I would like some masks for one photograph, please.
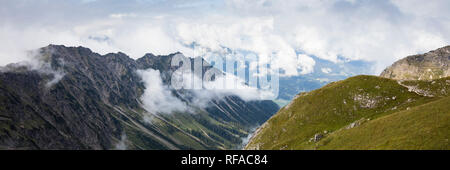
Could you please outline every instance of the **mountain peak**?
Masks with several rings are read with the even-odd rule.
[[[430,80],[437,79],[450,76],[450,46],[447,46],[431,51],[427,53],[409,56],[398,61],[383,71],[380,76],[382,77],[394,79],[399,80]]]
[[[120,52],[103,55],[96,53],[85,47],[70,47],[52,44],[37,50],[40,54],[36,55],[46,67],[35,71],[29,71],[27,67],[20,67],[20,64],[11,65],[15,70],[0,72],[0,123],[0,149],[103,149],[115,149],[117,144],[124,143],[128,149],[229,149],[241,146],[242,138],[248,135],[253,127],[265,121],[279,109],[277,105],[271,101],[246,101],[232,94],[218,98],[200,98],[201,96],[194,95],[195,91],[170,89],[157,89],[160,93],[146,95],[147,88],[154,88],[155,84],[147,85],[140,71],[150,69],[159,71],[158,77],[150,77],[151,81],[162,81],[166,86],[170,82],[172,73],[178,68],[172,66],[171,61],[174,55],[182,53],[174,53],[166,56],[160,55],[147,54],[142,58],[135,60]],[[160,105],[146,106],[145,101],[162,99],[162,95],[176,101],[181,101],[190,109],[173,111],[169,114],[161,113],[152,110],[164,107]],[[194,102],[205,99],[208,105],[201,106]],[[164,101],[171,105],[180,104],[172,101]],[[203,69],[213,69],[204,66]]]

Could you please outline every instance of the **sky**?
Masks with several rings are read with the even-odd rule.
[[[0,0],[0,61],[0,65],[27,60],[26,51],[35,49],[51,44],[60,44],[68,46],[85,46],[101,54],[121,51],[133,58],[141,58],[145,53],[162,54],[170,54],[178,51],[188,56],[195,55],[192,44],[211,51],[222,51],[226,49],[253,52],[263,59],[270,57],[284,70],[283,76],[292,76],[312,73],[315,62],[311,56],[338,63],[355,60],[373,62],[372,74],[379,74],[383,69],[399,59],[409,55],[427,52],[450,44],[450,1],[446,0],[276,0],[227,0],[107,0]]]

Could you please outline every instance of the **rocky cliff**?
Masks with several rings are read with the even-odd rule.
[[[387,68],[381,73],[381,77],[389,78],[399,80],[429,80],[442,78],[450,76],[450,46],[448,46],[423,54],[409,56],[396,62],[391,66]]]
[[[270,101],[245,101],[238,97],[231,95],[209,101],[209,105],[204,108],[191,105],[188,90],[171,90],[174,95],[189,106],[192,113],[177,112],[170,114],[149,113],[142,105],[141,97],[146,89],[141,77],[137,74],[137,70],[153,69],[160,71],[162,81],[166,84],[171,81],[170,76],[176,68],[170,65],[173,56],[179,53],[163,56],[157,56],[149,54],[135,61],[123,53],[112,53],[104,55],[100,55],[85,47],[68,47],[57,45],[50,45],[38,50],[37,59],[40,63],[36,66],[31,66],[24,64],[11,64],[0,69],[0,149],[230,149],[240,147],[243,138],[247,136],[254,127],[262,123],[278,110],[278,106]],[[205,63],[203,70],[213,69]],[[200,58],[188,60],[199,60],[205,62]]]

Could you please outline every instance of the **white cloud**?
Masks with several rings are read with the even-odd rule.
[[[297,75],[298,64],[297,66],[295,49],[294,49],[285,41],[281,35],[277,35],[274,31],[274,21],[272,17],[253,17],[241,18],[233,16],[213,16],[200,21],[191,19],[178,25],[176,35],[179,40],[185,44],[190,44],[195,43],[208,48],[213,51],[222,51],[224,47],[236,50],[250,51],[256,53],[260,58],[260,64],[263,65],[273,60],[278,63],[273,65],[277,65],[282,66],[285,71],[285,75]]]
[[[314,71],[315,61],[314,59],[307,55],[303,54],[299,54],[298,57],[298,64],[301,69],[300,75],[301,74],[308,74],[313,72]]]
[[[447,20],[449,16],[443,14],[449,14],[446,11],[450,5],[450,1],[440,0],[431,0],[426,3],[425,3],[421,0],[392,0],[391,2],[398,7],[398,9],[404,13],[409,14],[411,14],[415,16],[429,18],[447,18]],[[420,7],[420,9],[417,8]]]
[[[125,133],[121,135],[121,138],[119,142],[117,144],[116,142],[115,149],[118,150],[127,150],[128,146],[127,148],[128,139]]]
[[[332,72],[332,69],[330,68],[321,68],[321,71],[326,74],[328,74]]]
[[[145,85],[145,89],[144,93],[141,98],[143,103],[143,107],[149,112],[153,114],[164,113],[169,114],[178,111],[183,111],[187,110],[187,105],[179,99],[172,95],[171,90],[165,85],[163,83],[160,76],[160,72],[152,69],[142,70],[136,71],[141,77]]]
[[[373,73],[379,73],[382,69],[396,60],[405,56],[435,49],[450,44],[449,18],[448,1],[440,0],[426,1],[396,1],[392,3],[386,0],[380,1],[363,1],[359,0],[347,1],[331,0],[325,1],[295,0],[276,1],[266,0],[257,0],[253,1],[242,1],[229,3],[237,10],[233,11],[238,15],[249,15],[272,16],[275,22],[274,27],[274,32],[282,36],[295,49],[310,55],[336,62],[342,56],[354,60],[360,59],[377,62]],[[420,6],[420,11],[416,8]]]
[[[14,26],[2,25],[4,26],[0,26],[0,39],[2,40],[0,43],[0,65],[5,65],[10,63],[22,61],[26,61],[31,59],[28,55],[28,51],[35,50],[40,47],[46,46],[52,42],[55,44],[73,44],[79,42],[79,38],[72,32],[64,30],[60,30],[54,31],[50,29],[46,28],[18,28]]]
[[[113,13],[115,14],[110,14],[109,16],[110,18],[121,19],[128,17],[133,18],[133,17],[137,17],[137,15],[133,13]]]
[[[189,98],[190,102],[190,106],[172,94],[172,86],[163,84],[159,71],[151,69],[146,70],[138,70],[137,72],[144,82],[145,90],[141,98],[144,107],[150,114],[157,114],[159,113],[168,114],[176,112],[183,112],[192,113],[192,107],[204,108],[209,107],[210,102],[214,100],[220,100],[227,96],[233,95],[237,96],[246,101],[267,99],[270,98],[277,98],[272,91],[266,90],[260,90],[256,88],[245,85],[241,79],[235,76],[227,74],[224,76],[217,77],[214,81],[203,81],[203,87],[199,89],[195,89],[191,86],[193,82],[201,84],[203,80],[191,74],[183,74],[180,80],[180,88],[189,90],[179,94],[182,98]],[[172,79],[172,84],[173,82],[179,79]],[[148,119],[152,117],[144,117]]]
[[[387,0],[373,1],[351,0],[329,0],[325,1],[309,0],[290,0],[276,1],[272,0],[228,1],[206,1],[198,0],[189,5],[182,1],[145,1],[127,2],[125,6],[119,10],[114,7],[125,4],[118,2],[112,3],[100,0],[84,3],[73,1],[6,1],[0,8],[0,19],[4,21],[0,27],[0,65],[24,60],[23,51],[34,49],[50,44],[62,44],[72,46],[83,45],[101,53],[122,51],[137,59],[149,51],[155,54],[166,54],[180,51],[189,56],[193,52],[186,46],[194,42],[205,48],[213,50],[221,50],[225,47],[238,50],[250,51],[259,55],[262,61],[268,62],[269,56],[274,56],[274,62],[285,70],[285,75],[295,75],[310,72],[313,62],[298,61],[304,58],[296,56],[296,51],[323,59],[338,62],[342,57],[354,60],[361,59],[376,62],[373,73],[377,74],[385,67],[400,58],[413,54],[425,52],[450,44],[450,12],[447,8],[450,2],[445,0],[422,1],[418,0]],[[99,41],[88,37],[107,37],[106,41]]]
[[[275,93],[270,89],[259,89],[246,85],[244,81],[240,78],[230,74],[226,74],[223,76],[217,76],[214,81],[208,80],[203,80],[197,76],[192,75],[191,73],[181,75],[183,79],[177,78],[172,78],[172,83],[178,83],[174,87],[181,89],[189,89],[194,96],[191,103],[198,107],[205,108],[209,106],[209,102],[213,100],[219,100],[232,95],[237,96],[246,101],[259,100],[268,100],[273,99],[277,97]],[[194,84],[202,85],[201,86],[193,85]]]
[[[54,85],[64,78],[65,74],[65,72],[61,69],[60,68],[54,69],[48,61],[44,61],[41,54],[36,50],[31,50],[26,53],[28,54],[23,54],[27,60],[9,65],[6,67],[0,67],[0,72],[12,72],[17,71],[16,68],[20,67],[24,67],[28,70],[31,71],[35,71],[40,74],[48,76],[50,76],[45,85],[48,89]],[[59,65],[65,65],[64,60],[61,59],[57,61]]]

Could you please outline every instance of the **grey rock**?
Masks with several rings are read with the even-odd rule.
[[[409,56],[396,62],[392,65],[383,71],[380,76],[383,77],[398,80],[430,80],[442,78],[450,76],[450,45],[430,52],[423,54]]]
[[[317,142],[321,140],[324,136],[323,134],[319,133],[315,134],[309,141],[312,142]]]

